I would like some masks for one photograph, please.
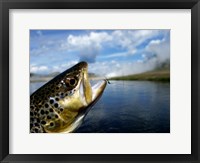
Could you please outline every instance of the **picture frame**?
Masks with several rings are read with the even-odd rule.
[[[200,37],[200,23],[199,19],[200,15],[200,4],[199,0],[149,0],[114,0],[116,1],[108,0],[107,1],[101,0],[92,1],[88,0],[77,1],[63,0],[54,1],[56,0],[0,0],[0,25],[1,23],[0,32],[0,66],[1,64],[0,73],[0,105],[1,103],[0,110],[0,160],[3,162],[73,162],[111,162],[109,161],[122,162],[126,161],[133,162],[152,162],[156,161],[163,162],[191,162],[195,163],[199,162],[200,150],[199,136],[200,132],[199,125],[200,127],[200,117],[198,97],[199,91],[199,66],[200,60],[198,56],[200,51],[199,47]],[[191,117],[192,115],[191,128],[191,154],[153,154],[155,155],[147,154],[118,154],[120,155],[112,154],[103,155],[105,154],[61,154],[55,155],[51,154],[45,155],[47,154],[9,154],[9,79],[9,9],[191,9],[191,47],[192,61],[191,96],[192,104]]]

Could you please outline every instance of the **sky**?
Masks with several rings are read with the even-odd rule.
[[[170,59],[170,30],[30,30],[30,73],[47,74],[55,72],[61,72],[81,61],[86,61],[89,65],[89,72],[102,76],[108,77],[135,74],[151,70],[155,68],[158,63],[162,63]]]

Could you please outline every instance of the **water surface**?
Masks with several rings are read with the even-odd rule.
[[[85,118],[83,124],[75,131],[78,133],[170,133],[170,83],[164,83],[145,81],[111,81],[111,84],[108,84],[106,88],[102,97],[90,111]],[[41,82],[39,83],[31,83],[31,92],[32,92],[45,83]]]

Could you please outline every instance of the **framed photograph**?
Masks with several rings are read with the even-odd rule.
[[[0,5],[1,43],[0,50],[1,71],[0,122],[0,161],[5,162],[67,162],[74,161],[85,162],[89,161],[98,162],[123,161],[138,162],[199,162],[199,119],[200,115],[198,106],[199,32],[200,0],[164,1],[120,1],[80,1],[28,0],[1,0]]]

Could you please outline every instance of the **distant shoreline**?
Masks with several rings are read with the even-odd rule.
[[[49,81],[55,77],[42,77],[32,78],[31,76],[30,81],[31,83],[40,82],[45,82]]]
[[[170,82],[170,71],[168,70],[154,70],[156,71],[143,72],[145,73],[131,75],[123,76],[109,78],[109,80],[131,80],[146,81],[153,81],[166,82]]]

